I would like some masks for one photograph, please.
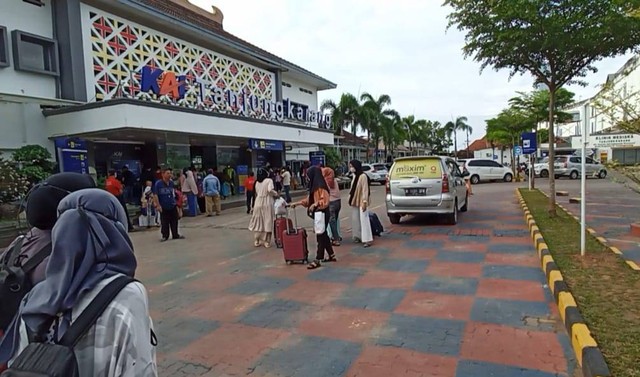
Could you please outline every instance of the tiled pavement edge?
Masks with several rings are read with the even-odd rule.
[[[597,344],[578,309],[577,304],[553,258],[550,253],[547,245],[520,191],[516,188],[516,194],[522,207],[529,230],[540,259],[542,268],[548,281],[548,285],[556,301],[562,319],[571,339],[572,346],[585,377],[606,377],[611,375],[605,360]]]
[[[598,234],[595,229],[587,226],[587,231],[593,236],[594,236],[598,243],[609,249],[612,252],[625,260],[625,263],[632,269],[636,271],[640,271],[640,266],[634,261],[626,257],[624,253],[617,247],[612,245],[605,237]],[[581,222],[580,218],[572,213],[571,210],[562,205],[557,202],[557,206],[570,216],[574,218],[576,221]],[[545,196],[549,197],[547,193],[543,191],[539,191]]]

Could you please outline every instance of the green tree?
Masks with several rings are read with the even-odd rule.
[[[454,148],[454,155],[456,159],[458,154],[457,143],[457,132],[460,131],[465,132],[473,129],[467,124],[468,120],[466,116],[459,116],[453,121],[447,122],[445,125],[445,129],[449,137],[453,136]]]
[[[532,92],[517,92],[518,96],[512,98],[508,101],[511,107],[527,114],[534,122],[534,129],[538,146],[543,142],[550,142],[548,130],[538,128],[539,124],[547,119],[549,115],[549,98],[550,94],[548,90],[537,90]],[[554,114],[556,123],[565,123],[572,120],[573,116],[566,112],[562,111],[574,102],[574,93],[564,88],[559,88],[556,93]],[[535,188],[535,175],[531,183],[531,187]]]
[[[5,159],[0,156],[0,204],[6,204],[23,198],[29,188],[27,180],[19,172],[14,161]]]
[[[388,108],[391,104],[391,99],[389,95],[383,94],[376,98],[372,95],[366,92],[361,95],[360,101],[362,101],[361,108],[363,123],[363,127],[367,132],[369,143],[373,142],[375,156],[377,157],[378,145],[381,138],[381,124],[385,116],[393,116],[397,113],[393,110]]]
[[[450,138],[448,134],[448,130],[438,121],[434,121],[431,125],[429,132],[429,144],[432,150],[432,154],[436,155],[440,155],[447,154],[448,149],[452,146]]]
[[[424,129],[429,125],[426,120],[417,119],[412,115],[402,118],[402,127],[409,143],[409,147],[411,155],[413,155],[414,151],[413,147],[415,144],[416,148],[419,141]]]
[[[385,159],[390,154],[395,158],[395,147],[404,141],[406,136],[403,127],[402,119],[398,113],[392,116],[386,116],[381,119],[381,134],[385,148]]]
[[[602,90],[595,99],[593,105],[604,117],[612,126],[629,133],[640,134],[640,91],[629,90],[625,87],[617,88],[611,82],[603,86]]]
[[[512,170],[515,177],[516,160],[514,152],[514,148],[519,142],[522,133],[531,130],[534,126],[534,121],[526,113],[513,108],[509,108],[504,110],[495,118],[487,120],[487,125],[486,129],[487,139],[493,143],[498,143],[504,146],[510,147],[511,152]]]
[[[356,135],[357,127],[359,121],[360,107],[358,100],[355,96],[349,93],[343,93],[337,103],[330,99],[324,100],[320,106],[320,110],[330,112],[332,116],[332,126],[336,133],[336,134],[340,134],[341,130],[347,127],[351,126],[353,135]]]
[[[335,170],[342,165],[343,161],[342,162],[342,158],[336,148],[332,147],[324,147],[323,150],[325,154],[325,158],[326,166],[327,166]]]
[[[466,34],[463,52],[466,57],[472,56],[475,61],[480,62],[481,68],[492,67],[497,70],[508,69],[511,75],[522,74],[531,74],[537,83],[545,85],[549,91],[549,139],[554,142],[555,102],[558,89],[570,83],[586,85],[582,79],[589,73],[596,71],[594,63],[604,58],[615,56],[637,49],[640,44],[640,17],[636,17],[640,4],[639,0],[446,0],[443,4],[452,8],[449,18],[449,27],[455,26]],[[552,164],[550,164],[550,177],[549,214],[556,217],[555,183]],[[552,162],[555,155],[554,143],[550,142],[549,157]]]
[[[53,166],[51,153],[46,148],[39,145],[26,145],[16,150],[13,154],[13,159],[17,164],[20,174],[27,179],[29,185],[33,185],[47,178],[52,172]]]

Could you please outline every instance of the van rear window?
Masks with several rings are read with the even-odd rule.
[[[442,174],[441,167],[441,163],[439,159],[417,159],[415,160],[404,160],[395,162],[390,173],[390,177],[396,179],[404,177],[417,177],[423,179],[434,179],[441,178]]]

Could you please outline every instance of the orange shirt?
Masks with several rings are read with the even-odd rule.
[[[316,189],[313,194],[314,202],[317,206],[317,210],[324,210],[329,206],[330,198],[329,192],[323,189]],[[302,206],[308,208],[310,204],[309,203],[308,197],[300,201]]]
[[[246,190],[247,191],[254,191],[254,188],[256,180],[254,177],[248,177],[244,182],[244,186]]]
[[[120,196],[123,192],[123,187],[121,182],[114,176],[109,176],[105,182],[105,186],[106,190],[115,196]]]

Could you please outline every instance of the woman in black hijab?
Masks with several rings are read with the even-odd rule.
[[[353,238],[356,243],[362,242],[364,247],[369,247],[373,241],[373,237],[369,217],[368,211],[370,191],[369,177],[362,171],[362,163],[357,160],[353,160],[349,163],[350,170],[354,176],[351,185],[349,197],[349,204],[352,209],[352,232]]]
[[[329,209],[330,197],[330,192],[322,173],[321,168],[314,166],[307,169],[307,176],[309,180],[309,185],[310,189],[308,198],[297,203],[293,203],[292,207],[299,205],[308,208],[309,214],[315,218],[316,212],[322,212],[324,215],[324,231],[321,233],[316,233],[317,243],[317,252],[316,259],[308,265],[308,269],[314,269],[321,266],[321,261],[328,262],[333,262],[337,261],[332,245],[331,240],[328,235],[327,230],[330,217]],[[325,251],[328,256],[325,260]]]

